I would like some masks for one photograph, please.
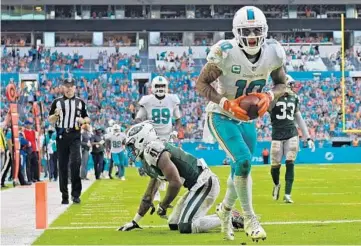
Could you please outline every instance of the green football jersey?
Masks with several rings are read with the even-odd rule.
[[[298,111],[299,99],[297,95],[293,94],[286,94],[279,98],[272,109],[270,115],[271,115],[272,131],[272,140],[285,140],[298,135],[297,127],[296,127],[294,115]]]
[[[148,143],[143,153],[142,160],[143,167],[148,176],[162,180],[166,180],[163,174],[157,165],[160,157],[162,153],[166,151],[170,153],[170,158],[176,167],[182,180],[184,181],[183,186],[189,189],[196,183],[198,178],[204,167],[198,160],[197,158],[184,151],[180,148],[168,143],[164,143],[159,140]]]

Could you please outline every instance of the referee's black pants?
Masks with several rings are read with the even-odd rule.
[[[62,194],[62,199],[65,200],[69,199],[68,188],[68,168],[70,165],[71,173],[71,185],[72,189],[71,194],[72,197],[80,197],[81,193],[82,187],[80,176],[81,156],[80,138],[81,136],[80,131],[74,131],[67,133],[65,132],[57,137],[57,147],[59,170],[59,182],[60,190]]]

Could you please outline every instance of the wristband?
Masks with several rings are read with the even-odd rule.
[[[271,101],[275,100],[274,99],[274,93],[271,91],[267,91],[266,93],[271,97]]]
[[[133,222],[134,220],[137,224],[143,217],[137,213],[133,219]]]
[[[220,102],[219,105],[222,109],[224,109],[224,105],[226,101],[227,101],[229,100],[225,97],[223,97]]]

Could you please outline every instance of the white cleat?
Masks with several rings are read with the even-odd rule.
[[[224,211],[222,207],[222,203],[220,203],[216,208],[216,213],[219,218],[221,221],[221,231],[224,235],[224,239],[227,240],[234,240],[234,233],[232,223],[231,211]]]
[[[277,184],[279,185],[274,185],[272,194],[273,198],[273,200],[278,200],[279,198],[281,186],[281,184]]]
[[[288,194],[284,195],[284,199],[283,199],[285,203],[294,203],[292,199],[291,200],[291,195],[286,195]]]
[[[258,242],[260,239],[265,240],[267,236],[266,232],[260,224],[256,215],[252,215],[248,216],[245,216],[244,219],[244,228],[246,235],[251,237],[252,239],[252,241],[254,241]]]
[[[126,180],[124,176],[123,175],[120,179],[123,181],[125,181]]]

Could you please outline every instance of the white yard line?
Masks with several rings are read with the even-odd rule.
[[[333,224],[354,223],[361,223],[361,219],[358,219],[354,220],[336,220],[314,221],[285,221],[265,222],[260,223],[263,225],[285,225],[306,224]],[[70,224],[84,225],[86,226],[80,226],[58,227],[51,227],[47,229],[50,230],[73,230],[92,229],[116,229],[122,225],[120,224],[115,224],[111,226],[109,225],[93,226],[90,224],[107,224],[106,222],[104,223],[99,223],[96,222],[92,223],[72,223]],[[141,227],[146,228],[168,228],[168,225],[141,225]],[[112,223],[107,223],[110,224]]]

